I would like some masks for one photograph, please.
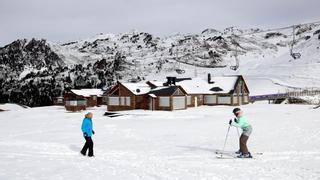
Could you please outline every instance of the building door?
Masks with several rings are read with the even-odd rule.
[[[173,109],[175,110],[182,109],[186,109],[186,97],[184,96],[174,96],[173,99]]]

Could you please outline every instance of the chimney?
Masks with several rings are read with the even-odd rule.
[[[173,81],[171,81],[173,85],[176,85],[176,82],[177,78],[175,77],[171,77],[172,79],[171,80]]]
[[[168,86],[177,84],[176,83],[176,79],[178,78],[174,77],[167,77],[167,82],[165,84]]]
[[[212,74],[208,73],[208,84],[213,84],[215,82],[211,81],[211,75]]]
[[[167,79],[166,85],[168,86],[171,85],[171,77],[166,77]]]

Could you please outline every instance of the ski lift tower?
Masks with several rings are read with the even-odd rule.
[[[239,44],[234,40],[232,40],[232,44],[234,44],[236,46],[234,55],[236,64],[235,66],[230,66],[230,69],[236,71],[239,67],[238,51],[238,48]]]
[[[293,25],[292,28],[293,29],[292,34],[292,40],[290,48],[290,54],[293,58],[294,59],[299,59],[301,56],[302,55],[298,52],[293,52],[293,50],[295,42],[295,25]]]

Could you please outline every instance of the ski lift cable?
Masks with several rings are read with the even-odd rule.
[[[242,36],[256,34],[267,32],[274,31],[289,29],[293,28],[295,26],[295,27],[301,25],[299,26],[304,25],[319,24],[320,24],[320,21],[316,21],[312,22],[306,23],[301,23],[301,24],[288,26],[279,28],[276,28],[268,29],[256,32],[247,33],[239,35],[236,36]]]

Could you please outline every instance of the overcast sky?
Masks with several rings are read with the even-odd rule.
[[[220,30],[232,26],[237,26],[241,28],[269,28],[315,21],[320,21],[320,0],[113,0],[115,1],[107,0],[0,0],[0,46],[7,44],[19,38],[44,38],[54,42],[61,42],[90,37],[102,32],[107,33],[116,33],[127,32],[134,29],[151,33],[160,36],[170,35],[178,32],[185,33],[198,33],[207,28],[214,28]]]

